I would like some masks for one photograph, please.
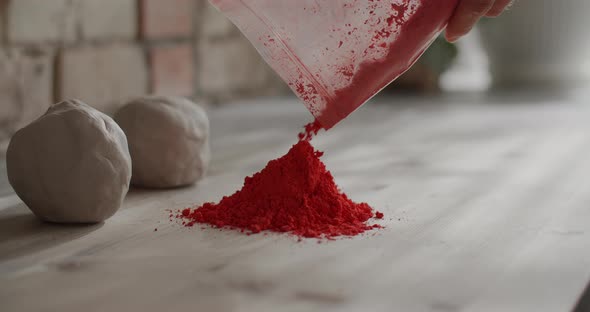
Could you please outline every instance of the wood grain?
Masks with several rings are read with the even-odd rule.
[[[243,103],[211,112],[214,162],[208,178],[195,187],[161,192],[131,191],[122,210],[104,224],[87,227],[57,226],[38,222],[12,192],[0,190],[0,300],[3,311],[345,311],[565,311],[573,309],[590,278],[590,107],[577,100],[522,96],[494,98],[382,99],[366,106],[328,133],[318,136],[313,144],[326,151],[324,159],[340,186],[356,201],[366,201],[385,214],[384,229],[358,237],[320,243],[276,234],[246,236],[237,232],[195,228],[188,230],[168,220],[168,210],[216,200],[239,189],[244,177],[262,168],[268,160],[283,155],[294,141],[297,131],[309,118],[302,105],[293,100],[270,100],[255,105]]]

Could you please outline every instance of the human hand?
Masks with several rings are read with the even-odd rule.
[[[470,31],[481,17],[497,17],[511,4],[513,0],[461,0],[458,6],[450,20],[446,30],[446,39],[451,42],[453,42],[465,35]]]

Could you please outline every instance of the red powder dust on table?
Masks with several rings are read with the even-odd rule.
[[[320,130],[321,125],[317,122],[305,126],[305,131],[299,135],[299,140],[285,156],[269,162],[263,170],[245,179],[243,188],[232,195],[223,198],[218,204],[208,203],[194,209],[186,208],[177,215],[187,227],[199,223],[221,228],[225,227],[253,233],[264,231],[285,232],[301,237],[312,238],[332,238],[340,236],[353,236],[382,226],[367,224],[370,218],[383,218],[383,214],[379,212],[374,213],[371,207],[365,203],[355,203],[339,190],[332,176],[320,159],[323,153],[314,149],[309,140]]]

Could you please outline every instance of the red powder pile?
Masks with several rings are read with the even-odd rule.
[[[197,223],[208,224],[219,228],[226,227],[253,233],[264,231],[285,232],[301,237],[314,238],[333,238],[339,236],[353,236],[381,226],[367,224],[368,220],[374,217],[381,219],[384,215],[379,212],[374,213],[367,203],[355,203],[339,190],[332,176],[320,159],[323,153],[314,149],[310,142],[311,137],[318,132],[321,127],[318,122],[306,125],[305,132],[299,135],[300,141],[293,146],[285,156],[269,162],[263,170],[245,179],[243,188],[232,195],[223,198],[218,204],[207,203],[195,209],[186,208],[177,215],[188,227]]]

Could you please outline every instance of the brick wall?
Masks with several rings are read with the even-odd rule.
[[[208,102],[221,103],[235,98],[284,93],[288,90],[277,78],[235,27],[204,0],[0,0],[0,139],[6,137],[44,112],[48,105],[66,98],[78,98],[107,113],[113,113],[127,98],[148,93],[189,96]]]

